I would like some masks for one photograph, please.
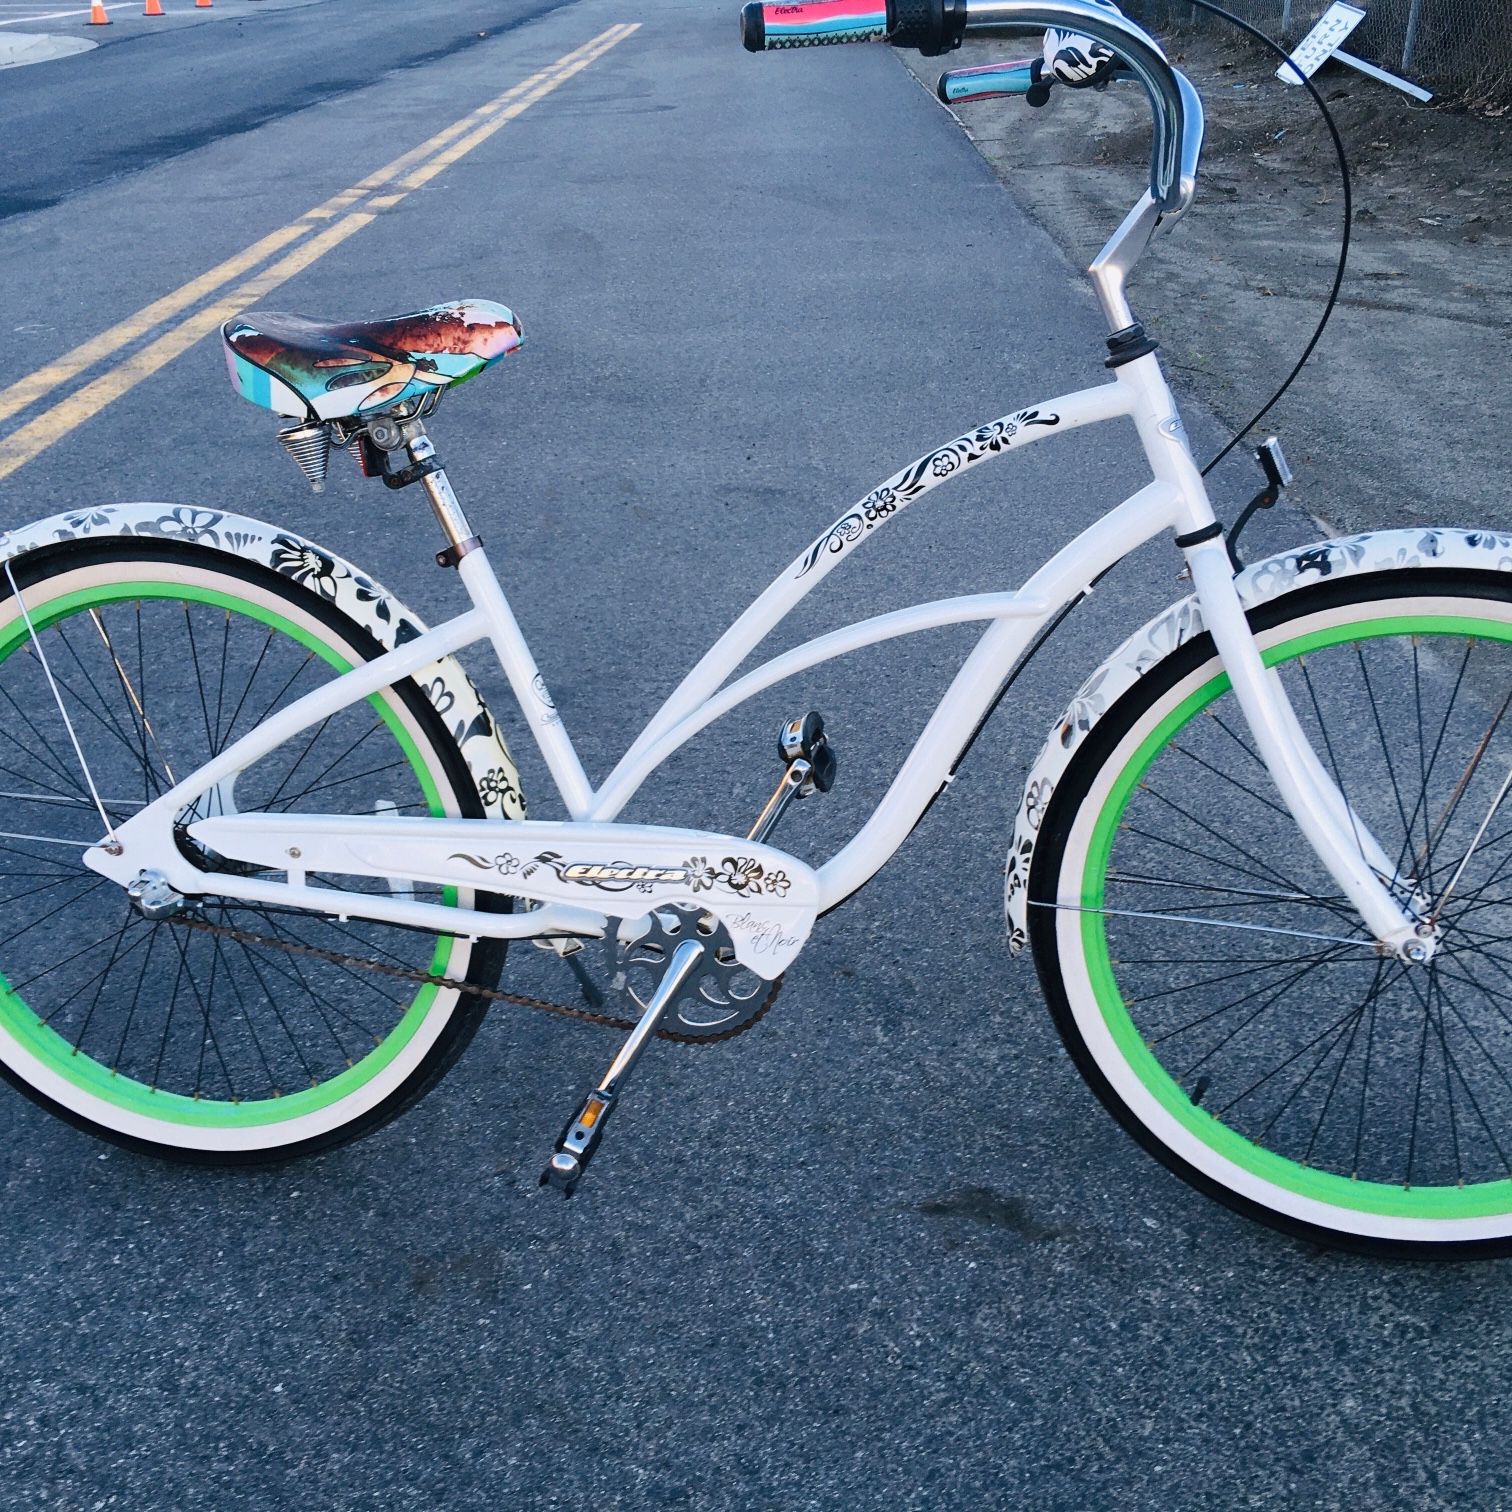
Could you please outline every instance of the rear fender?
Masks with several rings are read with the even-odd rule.
[[[351,617],[387,651],[417,637],[427,626],[388,591],[343,558],[292,532],[242,515],[204,507],[155,503],[127,503],[70,510],[0,535],[0,562],[66,542],[115,536],[131,536],[189,544],[248,560],[295,581]],[[505,742],[477,687],[455,659],[450,656],[415,674],[415,680],[455,736],[489,818],[522,819],[526,812],[517,769]]]

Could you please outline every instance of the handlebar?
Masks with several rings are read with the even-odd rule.
[[[1192,202],[1204,130],[1202,104],[1193,86],[1172,67],[1153,38],[1125,17],[1085,0],[896,0],[807,0],[792,5],[751,0],[741,12],[742,40],[748,51],[854,41],[884,41],[932,56],[955,49],[965,35],[1000,36],[1054,27],[1077,32],[1109,46],[1123,67],[1145,88],[1155,118],[1149,185],[1152,200],[1166,216],[1180,215]]]

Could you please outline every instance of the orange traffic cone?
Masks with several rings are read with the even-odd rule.
[[[195,8],[212,8],[212,0],[195,0]]]
[[[92,0],[90,15],[86,25],[106,25],[111,24],[111,20],[106,13],[103,0]]]
[[[162,7],[161,0],[146,0],[143,16],[148,17],[161,17],[166,14]]]

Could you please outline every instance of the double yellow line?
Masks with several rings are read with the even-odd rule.
[[[6,478],[228,320],[294,276],[422,186],[637,30],[638,24],[620,24],[609,29],[441,131],[381,169],[0,392],[0,422],[28,409],[89,369],[123,351],[167,321],[178,319],[168,330],[0,439],[0,479]]]

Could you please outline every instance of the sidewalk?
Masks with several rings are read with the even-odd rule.
[[[84,37],[65,36],[9,31],[0,31],[0,70],[51,61],[91,50],[98,44]]]

